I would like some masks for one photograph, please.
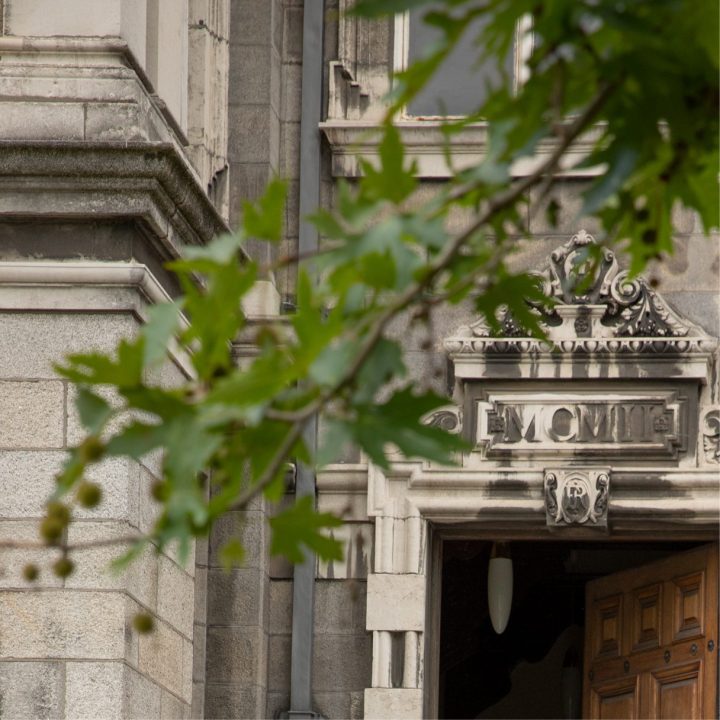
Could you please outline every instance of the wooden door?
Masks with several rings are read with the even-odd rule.
[[[707,545],[642,567],[610,575],[588,583],[586,589],[585,653],[583,691],[583,717],[608,719],[633,718],[693,719],[717,717],[718,641],[718,545]]]

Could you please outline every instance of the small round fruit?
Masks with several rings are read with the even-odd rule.
[[[23,571],[23,575],[24,579],[28,582],[35,582],[39,575],[39,570],[37,566],[33,563],[29,563],[24,566]]]
[[[65,528],[65,524],[57,518],[51,516],[43,519],[40,526],[40,533],[45,542],[52,544],[57,542],[61,537]]]
[[[98,505],[102,498],[102,489],[96,484],[91,482],[85,481],[78,486],[77,493],[77,498],[80,505],[86,508],[92,508]]]
[[[154,628],[154,621],[152,616],[146,613],[137,613],[133,619],[133,626],[136,632],[143,634],[151,633]]]
[[[74,565],[73,561],[68,558],[64,556],[56,561],[53,566],[54,574],[61,578],[67,577],[74,571]]]

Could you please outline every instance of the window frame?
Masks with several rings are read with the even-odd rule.
[[[530,72],[528,61],[534,49],[534,36],[532,32],[532,19],[530,15],[524,15],[518,22],[515,29],[513,60],[513,92],[517,93],[522,85],[527,81]],[[394,14],[393,75],[392,83],[394,86],[396,73],[407,70],[410,46],[410,10]],[[408,112],[407,106],[401,109],[400,119],[423,122],[434,122],[457,119],[461,119],[465,115],[414,115]]]

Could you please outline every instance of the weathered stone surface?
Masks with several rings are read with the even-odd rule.
[[[147,675],[157,683],[179,696],[183,696],[185,688],[183,668],[184,661],[183,654],[183,637],[169,625],[162,621],[156,621],[153,632],[139,636],[139,670]],[[189,703],[191,698],[189,691],[185,700]]]
[[[231,162],[264,163],[269,161],[270,133],[270,119],[271,111],[264,105],[251,106],[245,105],[233,105],[228,108],[230,125],[231,129],[228,153]]]
[[[126,569],[119,573],[111,568],[111,562],[118,557],[130,546],[127,542],[123,544],[98,546],[78,549],[73,554],[77,569],[65,580],[65,587],[79,589],[111,589],[124,590],[141,604],[152,611],[156,610],[158,602],[158,558],[151,547],[147,547]],[[68,541],[73,544],[108,540],[136,535],[137,531],[130,524],[111,521],[104,522],[90,521],[76,521],[70,525],[68,532]]]
[[[64,438],[64,385],[61,381],[0,382],[0,449],[23,448],[59,448],[63,446]]]
[[[270,102],[271,78],[271,50],[268,37],[268,45],[255,44],[251,45],[232,45],[230,53],[230,71],[234,72],[236,80],[230,84],[229,95],[229,104],[234,105],[240,104],[255,105],[262,105]]]
[[[270,42],[271,32],[271,3],[266,0],[232,0],[230,21],[231,25],[230,36],[231,45],[242,44],[253,44]]]
[[[208,624],[252,626],[262,624],[265,611],[264,587],[265,577],[261,570],[249,568],[238,568],[230,571],[211,569],[208,574]]]
[[[65,717],[91,720],[99,717],[120,720],[124,717],[123,710],[123,701],[126,690],[125,683],[125,666],[120,662],[67,662],[66,667]]]
[[[12,313],[2,313],[2,331],[0,338],[0,378],[57,378],[52,366],[66,354],[91,351],[108,352],[112,350],[120,338],[131,336],[137,327],[137,322],[133,317],[122,315],[110,316],[106,314]]]
[[[139,513],[139,486],[140,468],[136,461],[123,457],[106,459],[88,469],[86,475],[88,479],[100,485],[103,493],[102,499],[97,507],[90,509],[77,508],[75,513],[78,518],[90,519],[127,520],[137,528]]]
[[[3,548],[0,552],[0,587],[20,589],[59,587],[63,586],[63,581],[52,572],[51,565],[56,561],[60,554],[58,549],[39,548]],[[40,542],[39,525],[39,520],[3,520],[0,524],[0,542],[6,541],[36,545]],[[33,563],[39,568],[40,574],[37,580],[31,583],[25,580],[23,574],[24,567],[29,563]]]
[[[119,35],[121,26],[121,0],[110,0],[101,6],[87,0],[68,0],[60,6],[50,0],[13,0],[6,4],[6,32],[18,35],[43,36],[64,35],[85,35],[92,36]]]
[[[260,685],[264,687],[267,657],[267,638],[262,628],[213,627],[209,626],[207,637],[207,683],[231,683],[244,686]]]
[[[423,717],[423,703],[422,690],[416,689],[403,689],[371,688],[365,690],[364,704],[365,708],[364,717],[375,719],[396,718],[400,720],[411,719],[418,720]]]
[[[84,107],[79,103],[15,102],[0,102],[0,136],[4,139],[43,139],[82,140],[84,136]]]
[[[282,712],[287,711],[290,706],[290,699],[289,692],[267,692],[267,699],[266,710],[263,717],[270,718],[278,718]]]
[[[425,622],[425,610],[426,576],[417,574],[369,574],[367,584],[367,630],[403,631],[408,630],[423,631]]]
[[[192,640],[183,638],[182,649],[182,682],[181,697],[185,703],[189,706],[192,700],[193,671],[194,657],[194,648]]]
[[[63,671],[63,664],[59,662],[19,662],[5,661],[0,663],[0,716],[21,720],[54,720],[62,717],[62,700],[64,692]]]
[[[280,692],[289,690],[290,684],[291,644],[291,639],[290,635],[274,635],[269,637],[268,646],[267,690],[272,691]]]
[[[720,292],[665,292],[664,297],[672,307],[682,315],[698,325],[715,337],[720,336]]]
[[[330,718],[351,718],[351,695],[347,692],[319,692],[314,695],[314,702],[316,709],[323,717]]]
[[[353,633],[357,628],[357,624],[353,622],[355,607],[359,602],[359,595],[364,592],[365,584],[357,584],[351,581],[335,580],[317,581],[315,585],[315,624],[316,632],[325,633]],[[364,630],[364,623],[360,628]]]
[[[233,720],[239,718],[259,718],[264,717],[266,701],[265,688],[257,686],[241,687],[229,685],[213,684],[208,685],[205,704],[206,717],[221,720]]]
[[[275,634],[291,633],[292,623],[292,604],[293,586],[292,581],[286,580],[270,580],[269,585],[269,632]]]
[[[27,518],[44,516],[44,504],[55,488],[54,476],[61,468],[66,453],[60,451],[0,451],[0,495],[3,499],[3,518]]]
[[[195,570],[194,595],[194,620],[195,624],[200,623],[205,625],[207,618],[207,577],[208,573],[207,568],[196,564]]]
[[[126,665],[124,669],[124,675],[123,718],[142,720],[146,718],[159,718],[161,711],[161,696],[165,691],[150,679],[133,668]]]
[[[205,625],[195,624],[193,636],[192,659],[192,676],[193,682],[200,683],[205,683],[206,648],[206,636],[207,630]]]
[[[161,695],[160,716],[161,720],[183,720],[190,717],[191,709],[189,705],[167,691],[161,691]]]
[[[234,511],[225,514],[218,519],[212,529],[209,544],[210,548],[209,563],[210,568],[224,567],[219,557],[219,553],[224,544],[232,538],[236,538],[242,543],[245,553],[242,568],[260,568],[264,562],[266,549],[266,526],[267,520],[264,513],[257,511],[250,511],[238,512]]]
[[[41,592],[31,591],[0,591],[0,656],[20,658],[124,658],[125,626],[125,598],[119,593],[114,592],[66,590],[53,589]]]
[[[194,581],[186,572],[165,556],[159,554],[157,558],[158,568],[158,614],[171,625],[181,632],[187,638],[192,638],[194,617]]]
[[[372,637],[368,632],[355,635],[340,635],[324,634],[315,636],[313,652],[313,687],[316,692],[333,692],[343,690],[352,691],[361,690],[371,685],[372,646]],[[332,672],[327,671],[332,667]]]

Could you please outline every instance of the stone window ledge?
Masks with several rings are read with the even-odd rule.
[[[408,119],[396,121],[396,125],[409,157],[417,163],[417,175],[422,178],[433,179],[446,179],[453,176],[455,172],[479,163],[486,155],[488,128],[486,123],[471,124],[448,139],[443,135],[441,119]],[[361,175],[360,158],[365,159],[372,163],[377,162],[380,133],[379,122],[372,121],[331,119],[320,124],[320,128],[329,142],[332,154],[332,172],[334,177],[357,177]],[[592,177],[602,174],[603,167],[579,168],[574,167],[589,151],[598,135],[598,130],[585,133],[566,155],[557,175],[565,177]],[[520,177],[530,174],[553,150],[554,142],[543,142],[535,156],[519,160],[513,168],[513,176]],[[452,167],[448,165],[445,144],[449,142]]]

